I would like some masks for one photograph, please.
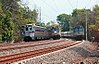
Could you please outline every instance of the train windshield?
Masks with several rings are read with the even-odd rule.
[[[32,25],[28,25],[29,31],[32,31]]]
[[[26,25],[26,31],[28,31],[32,30],[32,25]]]
[[[28,27],[26,27],[26,31],[28,31]]]
[[[34,32],[33,26],[31,25],[27,25],[26,27],[26,31],[33,32]]]

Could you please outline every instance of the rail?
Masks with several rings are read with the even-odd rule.
[[[33,57],[37,56],[48,53],[59,50],[65,48],[75,45],[80,43],[82,42],[72,42],[74,43],[70,43],[62,45],[55,46],[41,49],[37,50],[35,50],[27,52],[16,54],[11,55],[3,56],[0,57],[0,64],[8,64],[22,60]]]

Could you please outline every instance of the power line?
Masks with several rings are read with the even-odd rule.
[[[58,12],[58,11],[47,3],[43,0],[42,0],[43,2],[44,3],[49,7],[52,9],[56,12]]]
[[[52,18],[46,15],[43,15],[43,16],[48,18],[51,19],[52,19]]]
[[[78,7],[78,0],[77,1],[76,7]]]
[[[73,10],[73,7],[70,1],[68,0],[67,0],[71,7]]]
[[[54,6],[56,6],[57,7],[55,0],[54,1]],[[56,9],[59,10],[58,8]]]
[[[99,5],[99,0],[96,0],[95,3]]]
[[[67,8],[66,11],[69,11]],[[68,2],[66,0],[63,1]],[[67,3],[66,2],[66,4],[67,4]]]
[[[50,5],[44,1],[42,2],[48,5],[47,6],[51,8],[53,10],[55,11],[53,12],[59,12],[56,10],[60,10],[56,8],[55,10],[51,5]],[[50,19],[53,19],[51,17],[49,18],[48,16],[44,15],[46,17]],[[56,4],[55,2],[55,4],[54,7]]]
[[[90,5],[90,4],[92,0],[91,0],[87,3],[89,4],[86,4],[85,8],[85,10],[87,6]]]
[[[37,20],[41,20],[41,22],[43,18],[41,18],[41,14],[42,16],[41,10],[41,6],[40,9],[40,18]],[[43,16],[49,19],[53,19],[52,18],[44,14],[43,15]],[[43,2],[44,3],[48,5],[48,7],[49,7],[53,10],[51,6],[49,6],[46,2],[42,0]],[[36,3],[35,4],[36,6]]]

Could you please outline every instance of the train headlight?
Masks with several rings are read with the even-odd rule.
[[[99,32],[99,29],[98,30]]]
[[[57,33],[55,30],[54,33]]]

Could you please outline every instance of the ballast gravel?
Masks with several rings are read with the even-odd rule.
[[[47,54],[41,56],[33,57],[32,59],[26,60],[22,60],[25,62],[22,64],[97,64],[95,63],[99,64],[99,55],[98,57],[99,53],[98,55],[99,52],[97,50],[97,45],[94,44],[90,42],[86,41],[82,43],[83,44],[78,45],[68,48],[67,48],[57,51]],[[97,55],[95,56],[91,56],[91,54]]]

